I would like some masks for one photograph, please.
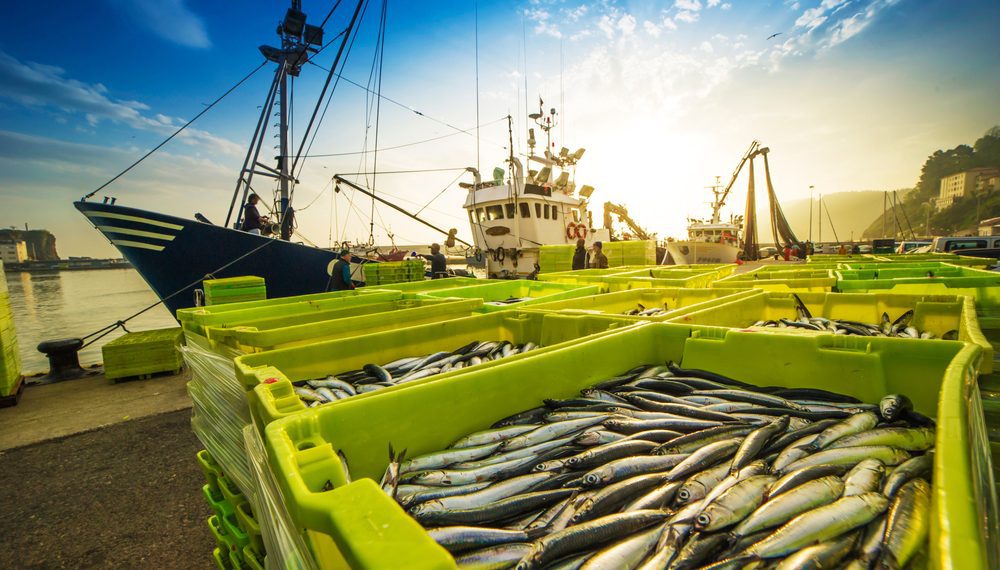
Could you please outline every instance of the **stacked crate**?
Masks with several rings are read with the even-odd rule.
[[[178,373],[183,367],[183,359],[177,349],[177,344],[181,337],[181,327],[170,328],[128,333],[104,345],[102,351],[106,379],[114,381],[129,378],[146,378],[151,375],[165,372]]]
[[[2,262],[0,262],[0,399],[9,399],[11,404],[15,403],[22,387],[21,366],[12,312],[10,305],[10,299],[4,275]]]
[[[206,305],[213,305],[263,300],[267,298],[264,278],[254,276],[242,276],[230,278],[205,280],[203,284]]]
[[[396,262],[384,262],[368,263],[363,266],[366,285],[370,286],[417,281],[424,279],[425,275],[425,267],[422,259],[412,259]]]
[[[256,569],[263,568],[266,555],[259,526],[249,501],[243,493],[224,473],[221,467],[212,457],[207,450],[202,450],[196,455],[196,459],[206,478],[206,485],[202,487],[202,492],[213,513],[207,520],[207,525],[216,542],[216,547],[212,554],[213,558],[220,570],[247,568]]]
[[[572,270],[572,260],[575,249],[575,245],[544,245],[539,248],[539,264],[542,273],[562,272]]]

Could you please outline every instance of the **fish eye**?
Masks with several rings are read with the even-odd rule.
[[[698,526],[704,527],[707,526],[711,523],[711,518],[707,513],[699,514],[696,520]]]
[[[690,491],[687,489],[683,489],[683,488],[678,491],[678,495],[677,495],[679,500],[684,501],[688,500],[690,497]]]

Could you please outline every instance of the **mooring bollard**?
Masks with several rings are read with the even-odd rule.
[[[83,340],[79,338],[69,338],[44,341],[37,346],[37,350],[46,355],[49,361],[49,373],[36,380],[41,383],[51,383],[84,377],[87,373],[80,367],[78,352],[83,347]]]

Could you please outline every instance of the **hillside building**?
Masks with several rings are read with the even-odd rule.
[[[25,241],[21,240],[11,240],[7,241],[0,241],[0,260],[6,264],[11,264],[22,263],[28,259],[28,254]]]
[[[958,199],[967,195],[972,195],[976,189],[984,190],[990,192],[1000,189],[1000,169],[994,168],[976,168],[941,178],[939,196],[936,200],[936,209],[941,210],[950,206]]]

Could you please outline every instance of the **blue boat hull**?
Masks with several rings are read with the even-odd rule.
[[[329,279],[328,267],[336,260],[336,254],[330,251],[149,211],[102,203],[76,202],[75,207],[122,253],[174,315],[178,309],[194,306],[194,291],[201,288],[203,279],[251,275],[264,277],[269,298],[317,293],[327,290]]]

